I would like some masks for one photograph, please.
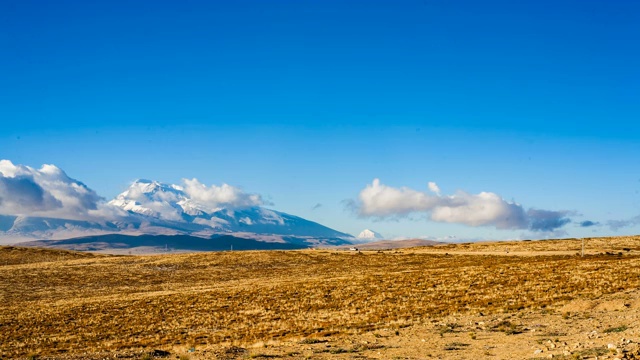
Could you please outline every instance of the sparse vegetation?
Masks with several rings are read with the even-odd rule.
[[[508,335],[519,334],[523,332],[522,326],[511,322],[506,320],[502,321],[501,321],[493,326],[491,330],[496,331],[503,332]]]
[[[526,332],[522,317],[500,315],[528,311],[544,311],[559,318],[578,320],[587,316],[555,309],[554,305],[574,299],[592,299],[640,287],[640,256],[633,252],[618,256],[597,255],[573,256],[580,243],[576,240],[524,242],[517,244],[468,244],[458,250],[455,245],[388,252],[383,257],[374,252],[363,252],[358,256],[347,252],[325,251],[273,251],[202,253],[154,256],[109,256],[53,250],[0,247],[0,290],[3,305],[0,309],[0,358],[54,358],[63,354],[70,356],[88,348],[111,353],[160,348],[198,349],[209,346],[227,346],[223,356],[251,356],[248,349],[232,345],[292,339],[299,346],[313,347],[309,351],[333,354],[372,351],[379,344],[359,344],[325,347],[334,337],[368,333],[375,340],[386,340],[400,335],[399,329],[427,323],[438,338],[453,350],[468,348],[460,339],[475,339],[479,326],[471,327],[450,317],[456,314],[479,314],[485,318],[498,315],[501,319],[486,323],[485,330],[510,335]],[[634,248],[634,238],[605,242],[598,252],[617,252],[625,247]],[[524,250],[539,251],[538,256],[511,256]],[[626,331],[626,324],[603,331],[609,333]],[[504,253],[502,246],[509,246],[510,255],[491,255],[488,251]],[[259,355],[271,356],[268,351],[253,349]],[[598,240],[588,240],[592,250]]]
[[[313,338],[308,338],[301,341],[300,340],[300,344],[311,344],[324,343],[328,342],[328,340]]]
[[[608,328],[604,330],[604,333],[613,333],[622,332],[628,329],[626,325],[622,325],[622,326]]]
[[[443,334],[456,332],[456,329],[460,328],[461,326],[455,323],[446,323],[448,324],[440,325],[439,328],[439,333],[442,337]]]
[[[470,345],[470,344],[463,343],[457,342],[453,342],[445,345],[444,349],[449,351],[456,350],[460,350]]]
[[[579,351],[577,351],[574,355],[573,353],[573,357],[577,359],[581,359],[589,357],[602,356],[608,354],[608,351],[606,347],[596,347],[594,348],[586,349]]]

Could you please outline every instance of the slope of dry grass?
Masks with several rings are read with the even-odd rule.
[[[84,253],[72,251],[48,249],[42,248],[33,248],[13,246],[0,246],[0,266],[5,265],[11,265],[46,262],[57,262],[67,260],[93,258],[101,256],[93,253]]]
[[[450,250],[459,253],[467,252],[480,253],[513,253],[525,255],[540,255],[545,253],[564,254],[576,254],[581,253],[583,243],[582,239],[552,239],[554,240],[534,241],[515,241],[493,242],[482,242],[458,244],[451,244],[433,247],[423,248],[423,252],[446,252]],[[584,246],[585,254],[628,253],[636,253],[640,252],[640,241],[638,236],[621,236],[616,237],[584,238]]]
[[[635,254],[639,238],[630,237],[602,243],[607,249],[585,257],[570,255],[544,255],[545,248],[566,247],[572,254],[578,247],[578,241],[510,243],[511,251],[541,251],[538,256],[467,255],[477,245],[482,253],[504,245],[479,244],[450,246],[429,254],[423,249],[384,252],[280,251],[204,253],[158,256],[94,256],[90,254],[64,252],[68,257],[56,256],[37,249],[0,248],[0,354],[1,358],[48,357],[102,358],[106,354],[129,354],[136,349],[208,347],[223,344],[243,345],[291,339],[326,339],[334,337],[370,334],[377,331],[397,331],[462,314],[503,314],[558,308],[575,299],[590,300],[636,288],[640,285],[640,256]]]

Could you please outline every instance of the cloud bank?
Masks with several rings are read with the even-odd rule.
[[[492,226],[498,229],[528,229],[534,231],[554,231],[570,222],[568,211],[557,211],[534,209],[526,209],[518,203],[506,201],[495,193],[487,192],[472,194],[463,191],[459,191],[452,195],[441,195],[439,186],[431,181],[428,185],[429,192],[420,191],[405,187],[396,188],[382,184],[379,179],[374,179],[372,183],[366,186],[360,193],[357,201],[351,202],[360,217],[368,217],[381,219],[402,217],[417,213],[427,213],[432,221],[462,224],[475,227],[480,226]]]
[[[182,221],[182,214],[187,210],[195,214],[202,211],[213,212],[224,208],[232,210],[264,205],[265,203],[260,195],[247,193],[236,187],[227,184],[206,186],[196,179],[183,179],[183,185],[167,185],[145,180],[138,180],[115,199],[108,203],[94,191],[81,182],[70,177],[61,169],[53,165],[43,165],[40,169],[14,164],[8,160],[0,160],[0,215],[11,215],[41,217],[75,220],[108,221],[121,220],[130,215],[129,211],[169,220]]]
[[[608,227],[613,230],[616,231],[623,228],[639,225],[640,223],[640,215],[624,220],[611,220],[607,222]]]
[[[182,179],[183,185],[164,184],[159,182],[142,179],[134,181],[127,190],[120,194],[108,204],[133,212],[172,221],[183,221],[183,214],[197,216],[218,211],[223,209],[232,210],[242,209],[264,205],[261,195],[248,193],[236,187],[227,184],[207,186],[195,179]]]
[[[23,215],[83,220],[107,217],[112,218],[118,214],[118,210],[105,208],[103,199],[81,182],[67,176],[65,172],[53,165],[44,165],[39,169],[35,169],[28,166],[16,165],[7,160],[0,160],[0,215]]]

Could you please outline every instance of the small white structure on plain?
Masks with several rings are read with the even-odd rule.
[[[353,251],[359,251],[358,248],[354,247],[352,247],[348,250]]]

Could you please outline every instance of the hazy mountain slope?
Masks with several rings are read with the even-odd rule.
[[[250,232],[260,234],[268,234],[317,237],[328,238],[352,238],[351,235],[339,232],[317,223],[292,215],[272,210],[259,206],[221,207],[209,202],[196,200],[181,186],[164,184],[156,181],[144,180],[137,180],[126,190],[109,203],[133,214],[137,214],[161,226],[163,222],[170,222],[172,228],[187,227],[179,224],[196,224],[208,227],[217,231],[236,232]]]
[[[137,180],[126,190],[108,203],[103,203],[107,213],[112,213],[111,217],[97,218],[90,220],[74,220],[46,217],[0,215],[0,244],[10,244],[33,240],[56,240],[118,233],[122,235],[185,235],[190,244],[194,244],[195,240],[187,238],[195,237],[208,239],[212,236],[233,235],[238,238],[260,241],[273,241],[293,244],[298,247],[347,244],[354,238],[348,234],[337,231],[312,221],[296,216],[258,206],[263,202],[249,194],[237,194],[238,189],[227,186],[205,188],[195,180],[185,182],[185,187],[177,185],[170,185],[148,180]],[[197,249],[209,247],[211,244],[196,244]]]
[[[207,251],[240,250],[262,250],[285,249],[298,249],[308,247],[304,245],[278,242],[267,242],[237,237],[229,235],[215,236],[211,238],[204,238],[185,235],[146,235],[134,236],[118,234],[111,234],[107,235],[92,236],[61,240],[44,240],[21,243],[20,246],[33,246],[84,251],[94,251],[132,249],[142,247],[171,251]]]

